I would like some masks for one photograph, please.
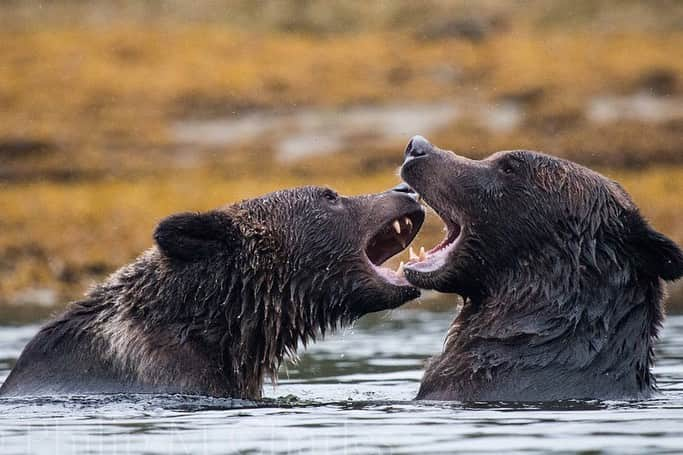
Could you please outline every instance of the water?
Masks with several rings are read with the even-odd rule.
[[[589,120],[596,123],[607,123],[622,120],[636,120],[653,123],[664,122],[671,120],[683,118],[683,99],[671,97],[657,97],[642,92],[631,96],[603,96],[594,98],[588,107],[587,114]]]
[[[340,109],[297,107],[280,111],[254,111],[220,118],[180,120],[173,125],[171,133],[175,142],[192,150],[198,148],[231,146],[238,150],[240,145],[263,142],[266,137],[271,144],[279,161],[290,162],[313,156],[338,152],[363,139],[375,144],[384,142],[401,143],[416,133],[427,135],[444,129],[458,121],[469,120],[492,133],[504,133],[518,129],[526,117],[526,108],[521,104],[509,101],[490,103],[468,99],[452,99],[435,103],[399,104],[376,106],[356,106]],[[683,97],[659,97],[645,92],[622,96],[598,96],[584,106],[584,114],[589,121],[599,124],[628,120],[659,123],[683,118]]]
[[[361,320],[355,327],[311,346],[296,365],[290,364],[276,387],[266,386],[266,397],[277,400],[262,403],[180,396],[129,396],[61,397],[53,399],[0,399],[0,453],[113,454],[323,453],[363,454],[368,453],[531,453],[682,453],[683,445],[683,316],[668,317],[658,351],[656,374],[663,392],[655,399],[633,403],[586,401],[539,404],[494,403],[480,404],[413,402],[425,359],[440,349],[452,312],[423,311],[417,307]],[[6,377],[9,367],[38,325],[0,327],[0,381]]]
[[[285,162],[294,161],[308,156],[333,153],[344,149],[348,144],[363,138],[378,141],[403,141],[417,132],[428,134],[444,128],[465,115],[473,117],[478,124],[494,132],[503,132],[515,129],[521,120],[520,108],[511,103],[486,104],[465,100],[457,102],[447,102],[412,104],[399,104],[384,106],[357,106],[340,109],[297,108],[281,112],[259,111],[223,118],[204,120],[185,120],[177,122],[173,128],[174,139],[181,144],[210,147],[242,144],[268,137],[272,138],[277,160]]]
[[[460,113],[457,107],[447,103],[383,106],[356,106],[341,110],[331,109],[299,108],[281,112],[258,111],[230,117],[207,120],[187,120],[175,123],[173,130],[174,136],[179,143],[203,146],[234,145],[273,136],[277,159],[285,162],[304,158],[311,155],[328,154],[338,151],[355,138],[364,137],[377,140],[409,137],[415,131],[422,131],[426,134],[444,127]]]

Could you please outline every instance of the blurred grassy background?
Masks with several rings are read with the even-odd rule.
[[[28,319],[64,304],[150,245],[152,228],[161,217],[176,211],[205,209],[286,186],[323,183],[349,194],[380,191],[395,183],[403,147],[412,134],[425,134],[438,145],[478,158],[500,149],[525,148],[541,150],[589,165],[621,181],[656,227],[683,244],[683,3],[674,0],[482,1],[449,0],[343,1],[274,0],[270,1],[6,1],[0,2],[0,311],[6,319]],[[419,240],[429,244],[440,236],[439,220],[430,220]],[[672,287],[671,310],[683,309],[681,283]]]

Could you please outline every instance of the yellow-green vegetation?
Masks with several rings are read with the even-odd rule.
[[[75,173],[91,171],[121,175],[137,171],[152,172],[164,166],[161,158],[172,149],[171,122],[179,118],[237,114],[260,108],[288,108],[315,105],[389,104],[399,101],[432,101],[475,96],[495,103],[509,98],[521,102],[529,111],[523,124],[513,131],[494,134],[463,120],[445,129],[435,138],[456,148],[480,154],[501,148],[524,147],[543,149],[591,164],[620,163],[641,164],[653,161],[682,161],[680,150],[683,126],[679,120],[656,124],[635,121],[605,125],[590,125],[580,108],[598,94],[633,93],[660,84],[667,93],[680,90],[678,78],[683,72],[683,59],[676,57],[683,46],[683,31],[659,35],[641,32],[597,34],[579,30],[545,31],[522,30],[494,35],[478,43],[459,39],[424,41],[400,34],[379,33],[323,38],[280,33],[256,34],[211,24],[170,26],[125,24],[96,27],[44,27],[36,30],[0,31],[0,138],[29,138],[45,142],[54,152],[30,156],[0,156],[3,175],[54,175],[59,171]]]
[[[542,150],[601,169],[624,184],[657,228],[683,243],[683,119],[680,113],[656,121],[637,117],[599,123],[586,113],[597,97],[645,94],[659,103],[680,103],[683,92],[683,32],[679,26],[683,8],[679,1],[577,1],[471,2],[463,0],[310,2],[306,0],[185,2],[28,2],[0,3],[0,303],[33,301],[31,290],[54,289],[58,303],[79,296],[87,287],[150,246],[154,222],[174,211],[204,209],[287,186],[324,183],[350,194],[383,190],[396,182],[395,170],[401,160],[401,150],[413,130],[400,139],[384,140],[374,136],[347,136],[339,153],[283,163],[276,160],[275,137],[265,136],[238,144],[198,147],[178,142],[173,129],[178,120],[239,116],[254,112],[281,112],[313,107],[385,106],[403,103],[470,101],[490,106],[511,105],[524,111],[515,127],[497,130],[482,126],[467,109],[452,123],[428,136],[437,144],[476,158],[500,149],[523,148]],[[438,220],[431,220],[418,240],[433,244],[441,234]]]

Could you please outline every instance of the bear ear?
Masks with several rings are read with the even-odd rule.
[[[649,274],[658,276],[666,280],[673,281],[683,276],[683,253],[679,247],[671,240],[648,225],[639,215],[628,243],[632,249],[636,259],[640,264],[644,272]]]
[[[238,236],[238,232],[228,214],[216,211],[202,213],[181,213],[172,215],[162,220],[157,227],[154,233],[154,238],[161,252],[166,256],[171,258],[190,261],[200,259],[236,246]]]

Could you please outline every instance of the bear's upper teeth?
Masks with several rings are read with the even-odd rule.
[[[427,257],[427,255],[424,247],[421,247],[419,253],[419,257],[421,261],[426,259]]]
[[[401,235],[401,228],[399,220],[395,220],[393,223],[393,227],[397,234]]]
[[[412,226],[413,226],[412,222],[409,217],[404,217],[404,224],[408,227],[409,231],[412,231]]]

